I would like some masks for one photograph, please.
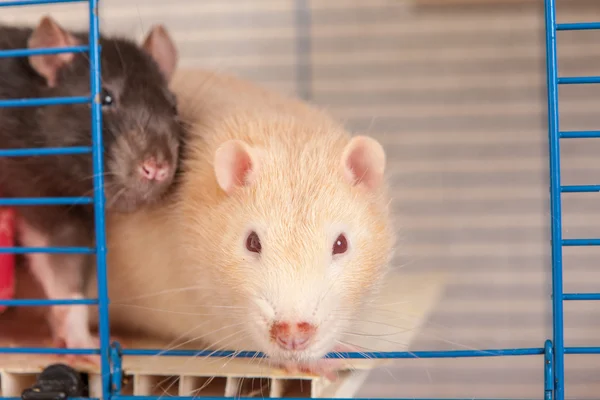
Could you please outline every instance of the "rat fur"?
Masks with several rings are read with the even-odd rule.
[[[107,208],[119,212],[130,212],[158,201],[167,193],[175,177],[183,131],[177,112],[176,96],[167,87],[177,62],[177,51],[165,29],[160,25],[152,28],[142,45],[123,38],[100,36],[101,60],[104,164],[105,168],[105,192]],[[0,196],[13,198],[32,197],[72,197],[93,196],[93,171],[91,154],[53,156],[0,157]],[[90,104],[68,104],[39,107],[0,108],[0,148],[13,149],[92,146]],[[90,73],[87,53],[59,53],[16,58],[0,58],[0,99],[90,96]],[[28,247],[67,246],[94,246],[93,205],[68,206],[18,207],[18,243]],[[27,255],[29,266],[50,299],[81,298],[85,276],[86,255],[77,254],[52,254],[36,253]],[[0,50],[88,45],[88,34],[81,32],[68,32],[50,17],[43,17],[35,28],[0,26]],[[97,341],[87,329],[85,308],[51,307],[50,320],[55,339],[69,347],[96,347]]]
[[[364,136],[352,136],[326,113],[296,99],[284,97],[237,78],[210,72],[194,70],[177,72],[172,87],[179,99],[181,116],[191,127],[183,156],[181,182],[161,205],[144,208],[128,215],[108,214],[108,270],[111,326],[209,349],[256,350],[264,352],[272,362],[290,368],[298,367],[318,373],[323,363],[322,355],[339,348],[341,336],[360,309],[377,290],[385,275],[395,242],[394,230],[390,221],[388,192],[384,177],[385,153],[377,140]],[[95,279],[88,285],[89,295],[96,295]]]

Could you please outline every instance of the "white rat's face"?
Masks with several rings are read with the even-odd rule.
[[[299,163],[305,167],[294,171],[283,171],[276,169],[282,160],[266,157],[258,161],[249,156],[242,166],[236,166],[233,171],[249,171],[252,165],[254,174],[236,182],[246,182],[231,190],[222,214],[236,217],[227,219],[227,228],[221,244],[224,259],[228,260],[228,267],[221,270],[224,275],[222,281],[231,284],[230,290],[248,309],[244,314],[243,329],[250,334],[257,348],[267,354],[273,361],[291,361],[308,362],[316,360],[340,345],[340,336],[349,330],[361,305],[380,281],[384,273],[390,253],[393,239],[389,232],[387,211],[370,191],[344,176],[343,171],[319,177],[316,170],[324,166],[319,164]],[[227,190],[229,186],[221,180],[220,185]],[[242,147],[231,151],[243,150],[250,152],[249,148]],[[341,164],[332,162],[332,168]]]
[[[361,224],[360,212],[356,211],[363,206],[357,203],[345,208],[335,202],[321,202],[321,198],[312,200],[313,212],[306,213],[306,200],[297,199],[282,210],[271,207],[256,211],[243,223],[235,221],[237,235],[229,244],[235,248],[236,272],[243,274],[247,284],[245,294],[249,308],[246,318],[246,327],[259,347],[274,359],[306,361],[319,358],[333,349],[342,333],[346,331],[363,298],[380,275],[385,262],[385,255],[371,254],[380,251],[380,245],[371,244],[375,233],[371,226]]]

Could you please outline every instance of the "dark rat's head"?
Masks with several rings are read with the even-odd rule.
[[[178,162],[178,156],[183,130],[177,115],[176,99],[168,86],[177,62],[177,50],[165,29],[161,25],[152,29],[141,46],[125,39],[101,37],[101,47],[103,134],[105,158],[107,206],[114,210],[128,212],[159,199],[171,185]],[[71,54],[58,54],[31,56],[29,61],[34,70],[45,79],[49,93],[53,96],[90,96],[90,73],[87,53]],[[73,145],[81,145],[81,141],[91,143],[91,115],[89,104],[46,107],[46,120],[61,124],[64,136],[73,137]],[[88,44],[87,34],[70,34],[51,19],[45,16],[32,32],[28,44],[30,48],[73,46]]]

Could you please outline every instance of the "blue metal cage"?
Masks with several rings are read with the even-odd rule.
[[[1,300],[0,304],[9,306],[94,305],[99,307],[99,327],[100,349],[8,348],[0,348],[0,353],[101,355],[102,394],[105,400],[158,400],[159,396],[125,396],[121,394],[122,368],[122,357],[127,355],[144,356],[204,356],[217,357],[232,356],[234,351],[209,351],[137,349],[122,349],[119,343],[110,343],[106,266],[105,201],[103,192],[102,117],[99,95],[101,89],[98,0],[0,0],[0,7],[21,6],[57,3],[87,2],[89,6],[89,45],[63,48],[53,48],[33,50],[24,49],[0,51],[0,57],[22,57],[34,54],[52,54],[68,52],[88,52],[90,61],[90,97],[85,97],[0,100],[0,107],[49,106],[60,104],[90,103],[92,116],[92,147],[51,148],[8,150],[0,150],[0,156],[8,157],[91,153],[93,158],[94,193],[92,198],[38,198],[0,199],[0,206],[24,206],[74,204],[93,204],[95,209],[96,248],[62,247],[40,248],[0,248],[0,253],[12,253],[19,254],[35,252],[58,253],[80,253],[95,254],[98,268],[98,298],[78,300]],[[562,246],[599,246],[600,239],[564,239],[562,233],[561,194],[566,193],[600,192],[600,185],[562,186],[560,171],[560,139],[600,138],[600,131],[560,131],[557,86],[565,84],[585,84],[600,83],[600,76],[584,77],[558,77],[556,37],[559,31],[600,29],[600,23],[574,23],[556,24],[556,0],[545,0],[547,86],[550,169],[550,181],[552,272],[552,295],[553,337],[538,348],[524,348],[448,351],[345,353],[328,354],[327,358],[454,358],[540,355],[540,367],[544,373],[544,387],[540,389],[540,398],[547,400],[565,400],[564,369],[565,354],[600,354],[600,347],[567,347],[564,342],[563,302],[567,300],[600,300],[600,293],[563,293]],[[298,63],[298,79],[305,82],[311,76],[307,60]],[[307,55],[309,48],[309,40],[299,29],[298,52]],[[309,17],[304,12],[298,12],[298,25],[306,24]],[[253,352],[236,353],[235,357],[251,357],[262,356]],[[310,97],[309,87],[300,87],[302,97]],[[222,397],[209,397],[206,399],[222,399]]]

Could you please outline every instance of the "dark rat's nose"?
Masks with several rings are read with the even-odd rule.
[[[148,180],[154,180],[158,182],[163,181],[168,178],[170,171],[170,167],[169,163],[165,162],[159,163],[154,158],[150,158],[141,163],[139,167],[139,171],[142,177]]]
[[[272,326],[270,330],[271,339],[277,343],[282,348],[288,350],[301,350],[305,349],[316,332],[316,327],[308,322],[302,322],[293,324],[286,322],[275,322]]]

